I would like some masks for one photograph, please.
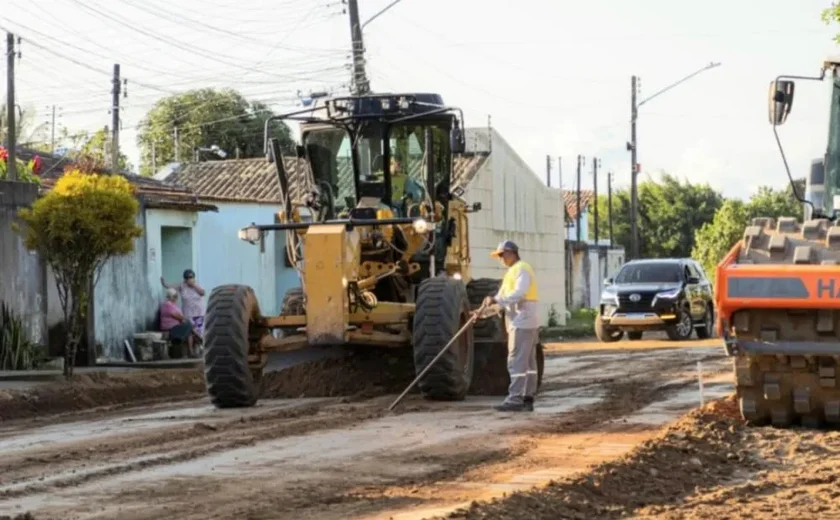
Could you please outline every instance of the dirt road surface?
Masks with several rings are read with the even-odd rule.
[[[229,519],[417,519],[448,516],[478,518],[563,518],[529,513],[518,516],[503,509],[497,514],[479,507],[504,508],[536,485],[550,491],[601,464],[617,460],[660,435],[661,428],[700,404],[698,361],[702,371],[705,402],[732,393],[729,363],[716,341],[673,343],[655,340],[604,345],[591,343],[553,345],[547,350],[545,380],[533,414],[498,413],[490,409],[500,398],[479,395],[458,403],[434,403],[410,396],[393,414],[385,410],[394,397],[393,393],[359,399],[333,398],[267,399],[248,410],[214,410],[204,398],[158,403],[130,409],[93,410],[50,420],[27,418],[0,424],[0,517],[30,513],[35,519]],[[683,518],[671,510],[649,510],[645,514],[666,518]]]

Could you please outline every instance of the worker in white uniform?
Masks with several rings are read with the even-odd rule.
[[[510,377],[510,384],[507,396],[503,402],[494,408],[499,411],[533,411],[534,398],[537,388],[538,375],[537,360],[537,347],[539,335],[538,297],[536,279],[533,267],[520,259],[518,246],[511,241],[503,241],[491,255],[499,258],[508,269],[504,277],[500,288],[495,296],[488,296],[485,300],[485,305],[499,304],[505,311],[505,318],[508,335],[508,369]]]

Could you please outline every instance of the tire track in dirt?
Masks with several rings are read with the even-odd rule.
[[[82,444],[55,460],[47,455],[61,454],[62,448],[36,450],[29,460],[0,460],[0,474],[15,479],[14,487],[0,491],[4,498],[18,498],[55,489],[70,488],[92,481],[136,472],[142,469],[173,464],[293,435],[303,435],[325,429],[347,429],[360,423],[385,417],[390,396],[357,403],[302,406],[211,425],[200,422],[191,426],[160,429],[150,433],[95,441],[94,453]],[[517,432],[535,435],[586,430],[651,403],[696,382],[689,379],[680,384],[667,382],[696,362],[697,356],[689,360],[661,352],[652,357],[640,359],[645,369],[628,370],[626,358],[619,356],[591,363],[586,369],[574,368],[574,381],[549,383],[543,391],[553,391],[552,384],[586,393],[599,386],[604,401],[581,407],[557,417],[542,415],[530,424],[513,426]],[[500,450],[497,442],[499,434],[508,435],[503,429],[488,437],[495,448],[458,442],[459,453],[429,453],[422,450],[399,455],[371,452],[377,464],[398,466],[407,461],[432,468],[418,475],[381,477],[385,480],[359,495],[357,482],[349,486],[333,478],[320,477],[288,485],[297,493],[312,500],[307,504],[295,499],[281,508],[293,517],[302,517],[305,512],[321,512],[317,504],[337,512],[335,518],[347,518],[341,514],[356,511],[374,511],[394,502],[394,497],[371,498],[371,491],[396,486],[425,485],[456,477],[473,468],[516,460],[534,445],[522,442]],[[181,493],[172,497],[179,518],[230,518],[221,513],[226,510],[234,516],[247,513],[253,518],[270,518],[278,512],[279,502],[271,499],[267,508],[244,499],[252,494],[242,487],[253,479],[245,473],[231,484],[217,482],[208,476],[207,482],[224,490],[231,504],[217,504],[211,512],[205,504],[193,504]],[[413,395],[397,410],[398,414],[425,412],[484,409],[484,405],[454,407],[446,403],[431,403]],[[136,511],[123,518],[157,518],[161,510]],[[175,479],[172,489],[186,488],[204,478]],[[264,479],[254,479],[252,487],[268,492]],[[63,470],[56,480],[34,480]],[[192,516],[193,509],[204,511],[205,515]],[[132,500],[136,500],[139,491],[135,488]]]
[[[15,498],[59,488],[76,486],[89,481],[163,465],[186,461],[207,455],[294,435],[304,435],[320,429],[342,428],[385,415],[385,407],[372,403],[367,405],[305,405],[254,416],[238,418],[224,423],[210,425],[200,422],[185,427],[165,428],[146,435],[134,436],[130,435],[78,444],[69,449],[65,446],[53,449],[39,450],[33,455],[29,450],[16,457],[13,453],[0,460],[0,473],[2,480],[0,487],[0,498]]]

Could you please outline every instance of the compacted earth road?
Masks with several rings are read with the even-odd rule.
[[[362,387],[345,397],[307,397],[283,382],[268,388],[268,397],[249,410],[215,410],[200,392],[200,374],[147,377],[144,404],[128,407],[109,397],[129,393],[127,380],[89,381],[68,391],[0,391],[0,518],[71,519],[302,519],[547,518],[776,518],[797,518],[790,506],[807,518],[840,509],[840,496],[828,455],[840,449],[840,438],[829,432],[804,432],[746,428],[736,417],[729,363],[716,340],[674,343],[655,339],[606,345],[589,341],[548,346],[544,382],[533,413],[498,413],[490,408],[501,398],[477,395],[456,403],[428,402],[411,395],[392,413],[386,409],[399,390],[386,384]],[[177,394],[163,395],[162,386],[181,388]],[[68,404],[60,415],[51,399]],[[74,406],[88,394],[88,406]]]

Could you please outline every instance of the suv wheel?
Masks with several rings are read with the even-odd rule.
[[[670,341],[683,341],[688,339],[691,335],[693,331],[693,321],[690,313],[685,306],[681,306],[678,312],[677,323],[666,328],[666,332]]]
[[[637,341],[642,339],[643,333],[642,331],[633,331],[631,332],[627,332],[627,336],[629,340],[633,341]]]
[[[623,332],[619,329],[612,328],[603,323],[600,315],[596,315],[594,327],[597,338],[602,342],[618,342],[623,336]]]
[[[697,337],[700,339],[706,339],[711,337],[713,332],[713,312],[711,307],[707,306],[702,325],[696,329]]]

